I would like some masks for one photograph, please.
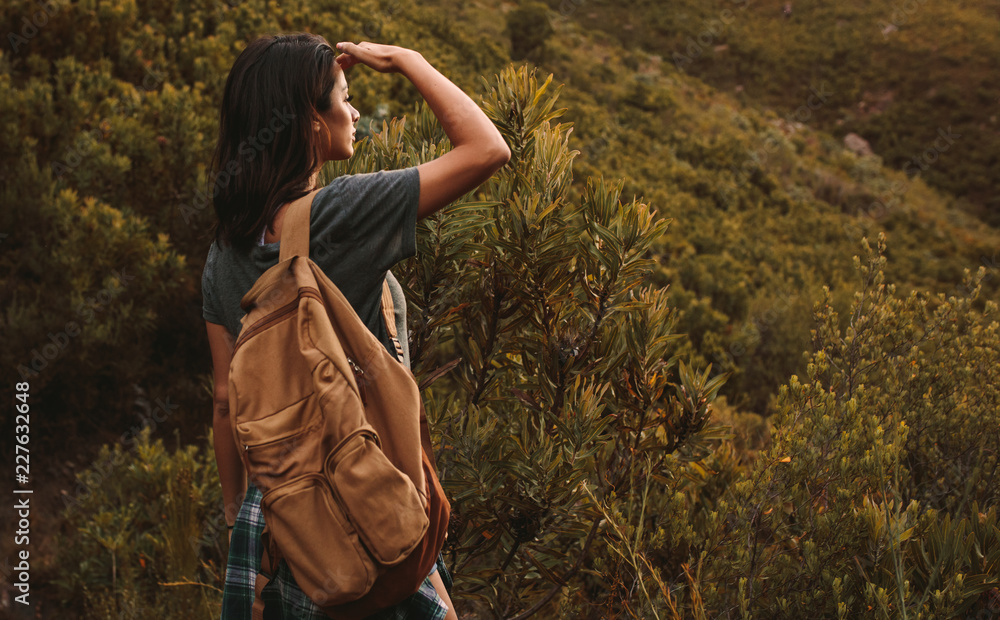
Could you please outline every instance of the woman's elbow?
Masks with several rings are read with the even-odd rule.
[[[499,142],[497,154],[497,170],[508,163],[512,155],[510,148],[505,141],[501,138]]]
[[[486,157],[486,166],[490,171],[491,175],[504,166],[511,159],[511,151],[508,145],[498,133],[495,139],[491,145],[487,150]]]
[[[230,409],[228,400],[215,400],[213,404],[213,423],[222,423],[228,425],[229,421]]]

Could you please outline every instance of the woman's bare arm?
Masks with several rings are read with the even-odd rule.
[[[230,420],[230,411],[228,395],[228,384],[230,363],[234,344],[233,337],[224,326],[206,321],[208,337],[213,363],[214,386],[213,399],[213,431],[215,455],[222,488],[226,525],[234,525],[246,488],[245,473],[238,449],[234,440]]]
[[[345,69],[359,62],[381,72],[397,72],[408,78],[421,94],[447,134],[452,145],[452,150],[436,159],[418,166],[420,181],[419,218],[428,216],[481,184],[509,160],[511,152],[499,132],[475,102],[433,67],[417,52],[403,48],[364,42],[360,44],[341,42],[336,47],[344,53],[338,57],[338,63]]]

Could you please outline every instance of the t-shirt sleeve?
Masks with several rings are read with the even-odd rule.
[[[350,243],[362,255],[369,256],[377,270],[384,271],[399,261],[416,254],[416,225],[419,200],[419,173],[415,167],[404,169],[338,177],[317,194],[314,199],[310,225],[313,235],[312,243],[322,247],[324,243]]]
[[[203,303],[202,314],[204,319],[209,322],[219,324],[224,324],[221,309],[219,306],[219,302],[214,292],[214,285],[213,281],[214,273],[214,265],[216,252],[214,243],[206,260],[202,276],[202,287]]]

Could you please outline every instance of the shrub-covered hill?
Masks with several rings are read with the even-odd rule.
[[[4,6],[4,21],[36,34],[12,42],[2,55],[4,204],[0,229],[31,231],[6,238],[4,304],[13,339],[4,359],[8,366],[45,365],[40,386],[61,373],[92,373],[101,389],[74,398],[91,410],[97,394],[133,382],[136,365],[126,358],[106,369],[77,363],[102,346],[135,336],[137,355],[164,362],[198,356],[197,279],[212,217],[205,195],[205,166],[214,137],[215,105],[229,64],[244,41],[260,32],[306,28],[336,38],[385,40],[419,49],[467,88],[480,88],[479,76],[492,74],[509,62],[510,37],[505,25],[512,14],[540,5],[380,2],[273,5],[249,1],[196,7],[165,2],[57,2],[43,27],[30,30],[22,20],[33,4],[18,1]],[[669,284],[693,351],[717,370],[734,372],[724,392],[739,405],[763,412],[770,395],[799,364],[808,340],[807,311],[823,283],[843,287],[859,238],[884,229],[892,236],[893,274],[902,285],[945,291],[959,286],[963,270],[987,267],[986,297],[997,292],[996,233],[954,206],[955,199],[884,167],[878,157],[857,157],[815,128],[834,103],[819,84],[815,95],[790,113],[758,112],[682,73],[670,62],[583,27],[571,19],[598,5],[572,4],[541,16],[552,21],[555,32],[528,56],[566,85],[561,100],[575,126],[571,144],[581,151],[577,170],[626,179],[625,194],[642,196],[674,222],[660,244],[659,284]],[[53,240],[51,223],[71,218],[99,218],[104,211],[117,213],[147,232],[131,238],[167,244],[168,250],[128,250],[164,270],[153,290],[132,286],[121,304],[98,304],[96,294],[116,289],[112,266],[74,275],[74,269],[50,269],[47,261],[85,253],[86,241],[63,236]],[[356,70],[351,82],[367,121],[406,113],[417,95],[403,81]],[[63,326],[77,315],[92,319],[85,347],[50,360],[36,358],[54,325]],[[98,209],[75,210],[88,196],[98,201]],[[60,250],[50,257],[38,249],[55,242]],[[124,403],[135,397],[133,388],[118,390]],[[172,251],[185,267],[163,263]],[[161,304],[160,293],[185,304]]]
[[[218,605],[217,592],[190,581],[217,586],[225,550],[209,452],[192,444],[171,456],[161,445],[170,428],[189,441],[208,427],[210,377],[197,284],[213,221],[203,190],[224,73],[246,41],[264,31],[311,30],[335,39],[377,39],[417,48],[464,87],[486,95],[492,116],[516,145],[516,162],[448,217],[421,224],[421,258],[399,268],[409,296],[417,373],[426,379],[456,351],[464,359],[427,391],[457,516],[451,551],[465,605],[477,600],[494,615],[536,608],[574,618],[680,606],[685,616],[746,608],[767,617],[796,617],[796,610],[827,603],[827,618],[896,606],[954,617],[997,586],[996,469],[996,423],[996,322],[978,314],[998,292],[997,232],[955,206],[955,199],[883,166],[877,157],[856,157],[817,127],[825,90],[788,113],[757,111],[657,58],[533,4],[504,4],[245,0],[211,4],[164,0],[81,0],[44,4],[19,0],[0,7],[13,38],[0,55],[0,295],[3,367],[31,382],[32,438],[53,454],[94,454],[102,441],[115,444],[62,493],[52,493],[63,563],[49,563],[56,616],[85,595],[93,618],[138,609],[165,612]],[[427,114],[413,114],[414,91],[398,78],[355,70],[351,89],[368,121],[409,114],[406,132],[397,123],[359,148],[358,169],[412,163],[443,146]],[[738,426],[736,442],[707,422],[720,379],[680,363],[686,356],[732,374],[714,416]],[[521,73],[480,81],[505,69],[514,53],[556,77],[547,91]],[[732,408],[767,412],[771,401],[781,423],[770,448],[761,446],[767,425]],[[890,241],[853,269],[861,238],[883,231]],[[513,51],[507,24],[552,21],[518,43]],[[973,303],[962,273],[982,267],[982,295]],[[56,539],[39,525],[39,556],[52,559]],[[648,259],[655,259],[647,281],[666,293],[638,289]],[[584,180],[590,175],[625,179],[621,199],[613,183]],[[560,82],[563,117],[547,109]],[[34,471],[79,468],[59,460]],[[956,293],[958,301],[907,292]],[[759,579],[775,586],[746,592]],[[628,199],[640,194],[655,212]],[[813,301],[820,321],[810,334]]]
[[[552,21],[552,34],[540,38],[527,58],[565,83],[561,100],[575,126],[571,144],[582,152],[575,165],[580,173],[625,178],[625,194],[642,196],[673,221],[660,246],[658,282],[671,287],[671,302],[684,312],[679,330],[689,335],[693,349],[717,370],[734,372],[723,391],[735,404],[764,413],[769,397],[792,372],[803,370],[800,354],[809,346],[809,313],[824,284],[834,287],[836,303],[846,304],[855,284],[851,260],[862,237],[885,231],[891,239],[890,276],[904,287],[952,293],[961,288],[963,270],[985,268],[984,297],[996,299],[1000,288],[1000,237],[997,230],[957,206],[961,201],[885,164],[878,155],[857,156],[825,131],[821,115],[836,107],[829,82],[818,80],[815,88],[796,95],[797,107],[781,112],[755,109],[679,70],[666,55],[649,53],[637,45],[643,29],[656,21],[636,22],[649,6],[636,7],[634,13],[618,10],[604,23],[632,22],[638,38],[625,46],[616,38],[581,25],[582,15],[600,15],[605,4],[567,1],[552,10],[538,4],[508,5],[506,20],[498,19],[493,5],[449,3],[457,22],[483,35],[484,41],[503,41],[518,12]],[[958,155],[958,146],[941,141],[943,155]],[[656,3],[658,14],[675,11]]]
[[[743,101],[787,115],[806,102],[812,90],[825,86],[830,98],[814,115],[812,124],[840,138],[852,131],[864,137],[888,166],[924,177],[930,184],[969,201],[974,209],[996,225],[1000,220],[1000,87],[997,83],[997,62],[1000,57],[1000,17],[995,0],[943,4],[924,0],[851,0],[840,2],[765,0],[681,0],[665,3],[649,0],[548,0],[553,11],[589,30],[603,31],[628,48],[658,54],[668,63]],[[955,142],[939,153],[933,148],[941,130],[951,132]]]

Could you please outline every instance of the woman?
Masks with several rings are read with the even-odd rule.
[[[228,374],[233,344],[240,328],[240,300],[262,273],[277,263],[284,206],[314,190],[322,164],[351,157],[359,112],[351,105],[344,71],[358,63],[381,72],[402,74],[418,89],[450,138],[453,149],[435,160],[409,169],[339,177],[313,195],[310,222],[310,255],[342,292],[373,333],[395,354],[381,317],[380,302],[383,281],[388,280],[395,302],[397,327],[407,365],[405,305],[399,285],[388,270],[396,262],[415,254],[415,223],[481,184],[509,160],[510,152],[497,130],[475,103],[413,50],[370,43],[338,43],[339,56],[321,36],[307,34],[265,36],[250,43],[237,59],[228,77],[221,107],[219,140],[213,160],[214,204],[219,221],[203,274],[204,314],[214,367],[214,445],[231,539],[222,618],[250,618],[254,580],[259,564],[259,533],[263,529],[259,491],[247,482],[229,422]],[[382,618],[456,618],[440,571],[434,569],[417,593],[378,617]],[[284,563],[274,580],[284,618],[323,618],[318,609],[298,588]]]

